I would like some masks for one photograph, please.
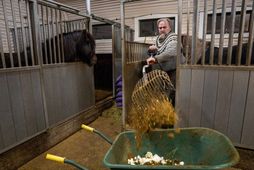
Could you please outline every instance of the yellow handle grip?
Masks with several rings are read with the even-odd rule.
[[[82,124],[81,127],[86,130],[92,132],[94,131],[94,128],[90,127],[86,125]]]
[[[48,154],[46,155],[46,159],[47,159],[58,162],[63,163],[64,163],[65,158],[63,157],[58,156],[50,154]]]

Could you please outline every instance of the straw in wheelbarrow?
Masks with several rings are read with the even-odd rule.
[[[150,133],[142,136],[142,147],[138,149],[136,146],[136,138],[135,131],[129,131],[121,132],[112,143],[112,145],[106,154],[103,161],[105,166],[113,170],[120,169],[124,170],[133,169],[148,169],[152,170],[173,169],[206,170],[217,169],[221,169],[233,166],[239,161],[240,157],[237,151],[230,140],[226,136],[219,132],[212,129],[204,128],[181,128],[181,133],[176,132],[174,129],[158,129],[150,131]],[[95,132],[95,129],[82,124],[82,128],[91,132]],[[173,139],[167,135],[172,133],[176,136]],[[141,159],[143,156],[152,161]],[[106,135],[98,135],[107,141],[104,137]],[[102,134],[101,132],[96,130],[98,133]],[[165,160],[161,160],[163,156]]]
[[[130,156],[134,154],[130,152],[128,156],[128,160],[125,162],[131,165],[177,165],[179,166],[184,165],[184,162],[176,159],[173,159],[176,149],[173,149],[170,153],[172,159],[167,159],[162,156],[160,156],[157,154],[153,154],[152,152],[148,151],[145,155],[144,157],[143,157],[139,155],[132,157]],[[110,139],[105,135],[101,132],[89,126],[82,124],[81,127],[82,128],[87,131],[95,133],[112,145],[113,143],[111,139]],[[131,142],[131,141],[132,140],[128,141]]]
[[[168,97],[170,91],[175,89],[167,73],[161,70],[154,70],[144,75],[137,83],[133,91],[132,96],[132,105],[131,110],[129,116],[129,122],[131,127],[137,131],[137,137],[139,141],[139,139],[143,133],[147,132],[157,127],[161,127],[163,125],[174,125],[178,119],[175,111],[173,106]]]

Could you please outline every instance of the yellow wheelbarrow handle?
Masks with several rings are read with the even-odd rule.
[[[90,132],[96,133],[97,134],[105,140],[110,144],[112,145],[113,143],[111,139],[106,136],[101,132],[89,126],[82,124],[81,127],[82,128]]]
[[[63,157],[58,156],[50,154],[47,154],[46,157],[46,159],[62,163],[65,163],[73,166],[79,169],[80,170],[88,170],[88,169],[79,164],[72,160],[67,159]]]
[[[81,127],[86,130],[92,132],[94,131],[94,128],[91,127],[86,125],[82,124]]]
[[[63,163],[64,163],[65,158],[63,157],[58,156],[50,154],[47,154],[46,157],[46,159],[58,162]]]

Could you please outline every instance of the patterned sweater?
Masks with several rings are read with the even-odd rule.
[[[159,36],[157,37],[156,42],[156,46],[158,49],[157,54],[155,57],[157,60],[162,70],[166,71],[175,70],[176,68],[177,47],[177,34],[170,32],[170,33],[166,35],[166,36],[162,41]],[[180,63],[184,63],[185,62],[185,58],[182,54],[180,58]]]

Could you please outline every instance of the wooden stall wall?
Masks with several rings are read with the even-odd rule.
[[[254,71],[234,69],[220,69],[211,69],[207,68],[203,69],[187,68],[179,68],[179,85],[178,92],[177,109],[180,119],[178,127],[206,127],[218,130],[219,131],[226,135],[237,145],[254,148],[254,136],[252,132],[254,119],[253,110],[254,93],[253,88],[254,76]]]
[[[95,95],[94,84],[93,69],[83,63],[74,63],[63,66],[53,67],[48,67],[43,69],[44,74],[45,88],[47,111],[49,126],[53,126],[87,109],[95,104]]]
[[[0,136],[0,150],[8,148],[12,145],[22,141],[46,129],[46,120],[44,112],[42,95],[41,88],[41,84],[39,76],[39,71],[36,69],[34,70],[17,71],[2,73],[0,73],[0,113],[1,117],[0,122],[1,127]]]
[[[39,49],[43,49],[42,44],[48,39],[57,34],[58,36],[69,29],[65,29],[70,23],[72,26],[69,32],[79,29],[84,29],[87,25],[86,20],[90,20],[87,16],[78,14],[75,9],[68,8],[68,10],[59,4],[55,4],[47,1],[12,1],[4,0],[8,10],[5,10],[6,7],[0,6],[0,12],[5,14],[0,20],[6,24],[1,26],[1,30],[7,35],[1,36],[0,43],[0,49],[1,55],[0,62],[0,114],[2,118],[0,120],[0,153],[3,153],[20,144],[25,142],[42,133],[78,115],[94,108],[95,102],[94,77],[93,68],[82,62],[64,63],[63,56],[59,56],[61,60],[45,63],[40,63],[40,59],[44,57]],[[14,63],[17,62],[17,55],[20,55],[21,61],[23,52],[21,47],[33,44],[33,47],[29,46],[29,49],[33,49],[34,53],[31,52],[29,56],[35,62],[27,64],[6,65],[2,64],[8,61],[9,54],[12,53]],[[64,21],[63,15],[68,15],[68,12],[71,16],[78,15],[79,24],[76,19],[73,24],[70,20]],[[26,28],[33,32],[27,37],[22,32]],[[71,135],[75,129],[70,127],[71,131],[65,134]],[[15,15],[8,17],[13,10],[15,11]],[[44,28],[49,28],[46,37]],[[11,45],[6,44],[8,39],[11,39]],[[45,11],[54,11],[49,14],[45,15]],[[22,40],[28,40],[24,45]],[[99,115],[96,111],[94,118]],[[23,20],[27,21],[28,24],[24,24]],[[91,120],[91,115],[86,120]],[[13,7],[9,8],[11,2]],[[56,53],[56,48],[52,48]],[[52,22],[47,21],[51,18]],[[18,29],[21,33],[17,33]],[[12,34],[16,36],[9,36]]]

